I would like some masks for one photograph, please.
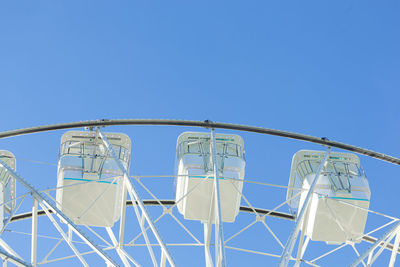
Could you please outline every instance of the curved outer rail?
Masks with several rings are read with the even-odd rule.
[[[103,119],[101,120],[97,120],[74,122],[40,126],[13,130],[0,132],[0,138],[3,138],[34,133],[72,128],[123,125],[161,125],[184,126],[227,129],[251,132],[277,136],[300,140],[338,148],[375,158],[395,164],[400,166],[400,158],[395,157],[363,148],[334,141],[331,141],[324,137],[320,138],[302,134],[260,127],[250,126],[237,124],[214,122],[208,120],[204,121],[180,120],[158,119]]]

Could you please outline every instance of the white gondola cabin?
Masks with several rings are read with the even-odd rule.
[[[102,140],[92,131],[68,131],[62,137],[58,165],[58,186],[57,194],[58,208],[62,210],[75,224],[82,224],[90,226],[110,227],[120,218],[120,209],[122,201],[123,179],[123,174],[114,160],[111,154],[103,144]],[[131,140],[127,135],[119,133],[107,133],[105,134],[117,155],[127,170],[129,166],[131,146]]]
[[[368,182],[364,172],[360,166],[359,158],[355,154],[345,153],[331,152],[328,162],[326,166],[319,177],[303,221],[304,225],[301,228],[305,230],[305,234],[315,241],[323,241],[334,244],[345,243],[346,241],[355,242],[360,242],[363,235],[368,213],[365,209],[369,209],[370,197],[370,191]],[[287,199],[293,213],[300,211],[311,183],[315,177],[317,169],[320,165],[325,152],[321,151],[315,151],[301,150],[294,155],[292,162]],[[303,192],[294,188],[302,188]]]
[[[214,181],[210,142],[210,134],[197,132],[185,132],[178,137],[176,150],[177,154],[176,166],[177,170],[176,199],[179,212],[184,215],[185,219],[207,222],[211,214],[212,221],[214,212],[210,212],[211,200],[213,196],[213,191]],[[221,219],[225,222],[233,222],[239,211],[243,181],[245,172],[244,145],[243,140],[239,135],[223,134],[216,134],[216,145],[220,190],[220,195]]]
[[[15,180],[7,171],[2,165],[0,168],[0,203],[4,203],[4,205],[0,205],[0,227],[2,228],[4,224],[4,219],[10,216],[15,206],[16,189]],[[15,171],[16,169],[16,161],[15,157],[11,152],[4,150],[0,150],[0,159],[12,169]]]

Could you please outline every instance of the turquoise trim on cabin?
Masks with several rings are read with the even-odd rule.
[[[355,198],[339,197],[325,197],[327,198],[336,199],[341,199],[352,200],[367,201],[371,201],[368,199]],[[324,196],[319,196],[319,198],[324,198]]]
[[[87,181],[91,182],[92,181],[96,181],[98,183],[102,183],[111,184],[111,182],[107,181],[101,181],[101,180],[99,181],[86,179],[74,178],[64,178],[64,180],[70,180],[83,181]],[[117,184],[116,182],[112,183],[116,185]]]

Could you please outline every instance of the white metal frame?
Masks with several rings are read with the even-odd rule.
[[[122,163],[116,155],[114,150],[107,138],[99,129],[97,129],[98,133],[102,140],[105,146],[111,153],[116,163],[120,169],[123,173],[124,185],[126,188],[133,203],[137,203],[137,205],[133,205],[135,212],[136,216],[138,220],[146,241],[146,244],[150,244],[149,243],[146,231],[144,229],[144,223],[147,222],[159,244],[161,246],[162,252],[171,266],[175,266],[174,260],[171,256],[154,223],[150,217],[144,205],[142,200],[139,195],[136,191],[130,179],[126,169]],[[158,265],[155,259],[151,246],[148,246],[149,252],[152,258],[154,266]],[[139,211],[140,208],[141,214]]]
[[[238,235],[242,233],[249,228],[259,222],[263,224],[262,222],[267,214],[261,216],[256,213],[256,209],[252,206],[247,198],[242,194],[242,198],[246,201],[247,205],[252,209],[255,216],[255,220],[247,226],[240,230],[235,234],[229,238],[225,240],[225,244],[231,240]],[[143,183],[138,176],[134,176],[133,178],[137,179],[138,183],[157,201],[164,210],[163,214],[159,217],[161,217],[167,214],[172,215],[171,210],[175,207],[177,203],[176,203],[168,208],[164,206],[161,202]],[[258,251],[244,248],[240,248],[232,246],[225,246],[225,248],[230,250],[261,255],[272,257],[278,257],[280,256],[275,254],[262,251]],[[349,244],[345,244],[315,259],[311,260],[300,259],[299,263],[301,262],[313,266],[318,266],[315,262],[324,257],[338,250],[343,247],[347,246]],[[196,237],[192,234],[193,239],[196,243],[182,243],[178,244],[170,243],[166,245],[170,246],[205,246],[205,243],[200,243]],[[393,220],[373,230],[366,234],[367,235],[371,234],[398,221],[390,216],[384,216]],[[129,243],[122,245],[127,247],[144,246],[159,247],[159,244],[138,244],[140,243],[130,244]],[[50,260],[44,259],[40,264],[53,262],[57,260],[68,259],[68,258],[77,257],[76,255]],[[273,212],[287,203],[288,199],[269,212]],[[109,244],[103,248],[105,250],[115,249],[115,246]],[[165,261],[165,256],[161,255],[160,266],[162,266],[162,262]],[[89,252],[80,253],[80,255],[87,255],[95,251],[91,251]],[[370,210],[367,211],[380,215],[383,215]],[[71,242],[76,243],[83,243],[85,242],[73,241]],[[382,246],[388,250],[388,246]],[[185,231],[190,232],[186,227]],[[146,230],[150,228],[147,226]],[[302,192],[298,192],[299,195]],[[167,177],[165,176],[159,176],[162,177]],[[157,220],[153,222],[156,223]],[[60,242],[63,240],[62,238]]]
[[[118,264],[107,254],[96,244],[88,238],[84,232],[76,225],[62,212],[58,208],[45,198],[43,194],[38,191],[31,185],[21,177],[11,168],[0,159],[0,165],[7,170],[14,179],[22,184],[26,188],[28,189],[34,198],[35,198],[45,211],[47,210],[46,214],[49,215],[48,208],[49,208],[71,228],[84,242],[88,245],[101,257],[111,266],[118,266]],[[59,230],[56,223],[55,225],[53,219],[52,222],[57,229]],[[73,246],[71,242],[71,249]],[[73,249],[76,254],[77,252]],[[49,216],[50,219],[53,218]]]
[[[282,254],[279,264],[280,267],[286,267],[288,264],[291,257],[292,251],[297,239],[298,233],[305,214],[312,196],[314,192],[315,185],[316,185],[321,172],[326,165],[330,154],[330,149],[329,147],[323,158],[313,180],[311,184],[305,199],[302,207],[296,219],[295,225],[289,237]]]
[[[111,244],[103,239],[106,245],[99,245],[90,240],[86,234],[78,227],[71,222],[67,216],[58,210],[56,206],[49,201],[43,192],[39,192],[9,168],[0,159],[0,165],[7,169],[14,178],[25,186],[33,197],[32,209],[31,242],[31,254],[30,263],[25,261],[0,238],[0,256],[4,262],[8,261],[20,266],[35,266],[39,264],[54,262],[58,260],[75,257],[81,261],[82,265],[87,266],[84,256],[95,252],[106,261],[108,265],[117,266],[113,259],[107,255],[105,251],[115,249],[125,266],[140,266],[124,249],[124,247],[143,246],[147,247],[151,256],[154,266],[165,266],[167,262],[174,267],[174,263],[167,248],[171,246],[204,246],[207,267],[213,265],[212,257],[210,251],[210,246],[215,245],[215,266],[226,266],[225,249],[245,252],[273,257],[279,257],[279,255],[262,251],[253,250],[225,245],[231,240],[259,222],[272,234],[279,245],[283,246],[279,239],[265,221],[266,215],[259,215],[244,194],[240,193],[242,198],[253,211],[256,219],[229,238],[224,240],[223,224],[221,218],[219,187],[219,175],[216,157],[215,134],[212,128],[210,145],[214,168],[214,176],[213,205],[214,221],[204,224],[204,242],[200,242],[198,238],[173,215],[172,209],[176,204],[168,208],[159,202],[164,211],[160,217],[152,221],[140,197],[128,176],[127,171],[116,156],[106,137],[98,130],[99,135],[108,149],[112,152],[114,159],[121,168],[124,174],[124,187],[122,199],[121,216],[118,239],[111,228],[105,228],[111,240]],[[360,255],[355,244],[344,244],[312,260],[305,260],[303,257],[310,239],[304,236],[304,230],[301,234],[296,258],[291,256],[299,231],[298,225],[304,215],[301,210],[295,224],[294,228],[281,256],[281,262],[286,254],[287,263],[290,259],[295,261],[295,267],[303,263],[314,266],[319,266],[314,262],[346,246],[351,246],[358,257],[352,266],[356,266],[361,263],[365,266],[371,266],[384,250],[392,246],[389,267],[394,265],[398,251],[400,239],[400,222],[395,218],[388,216],[392,221],[372,231],[365,236],[394,223],[394,226],[373,244],[369,249]],[[37,233],[38,221],[38,206],[39,204],[62,237],[45,258],[42,262],[37,262],[37,239],[44,236]],[[158,220],[167,213],[193,238],[194,243],[164,243],[161,238],[155,225]],[[128,192],[141,228],[141,234],[145,240],[145,244],[133,243],[135,242],[124,243],[126,206],[127,192]],[[52,260],[46,259],[64,239],[70,246],[75,255]],[[87,244],[94,250],[81,253],[76,249],[74,244]],[[68,232],[64,231],[54,218],[57,216],[68,225]],[[151,243],[146,234],[150,228],[158,243]],[[307,195],[303,208],[307,207],[309,199],[307,197],[313,193],[312,187],[316,182],[317,174]],[[160,247],[161,257],[158,262],[154,256],[153,247]],[[215,243],[211,244],[211,231],[213,222],[215,225]],[[155,200],[159,200],[140,181],[136,179],[152,196]],[[83,241],[72,240],[72,233],[77,234]],[[19,204],[13,211],[13,215],[27,195],[23,195]],[[276,207],[271,212],[286,204],[286,201]],[[8,220],[0,233],[3,232],[10,220]],[[259,184],[270,185],[266,183],[255,182]],[[365,209],[369,212],[381,214]],[[389,243],[394,239],[393,245]],[[275,186],[286,188],[286,186]],[[363,262],[368,258],[367,263]]]
[[[354,267],[361,263],[367,256],[368,258],[367,266],[371,266],[374,262],[379,256],[390,241],[395,237],[396,237],[395,243],[391,256],[390,263],[393,267],[397,252],[397,251],[399,244],[400,222],[399,220],[392,228],[383,235],[371,246],[351,264],[351,267]],[[378,251],[374,254],[374,250],[379,246],[381,246]],[[397,247],[397,249],[394,248]]]
[[[210,141],[211,148],[211,152],[213,164],[214,184],[214,195],[213,199],[215,216],[214,214],[215,222],[215,263],[217,267],[225,267],[226,265],[224,241],[222,218],[220,202],[221,200],[220,196],[219,173],[217,158],[216,141],[214,128],[211,131],[211,143]],[[210,226],[210,224],[207,225]],[[207,230],[210,231],[210,229]]]

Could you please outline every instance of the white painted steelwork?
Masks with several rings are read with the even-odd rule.
[[[368,256],[368,261],[366,265],[371,266],[373,263],[382,252],[384,248],[399,232],[400,234],[400,221],[397,221],[391,228],[390,230],[389,230],[383,235],[371,246],[350,265],[351,267],[355,267],[360,263]],[[397,253],[392,253],[391,258],[389,264],[394,264],[395,258]],[[395,246],[396,250],[393,250],[397,252],[398,246],[398,240],[396,241],[395,239],[395,243],[394,248]],[[379,249],[374,256],[374,251],[379,245],[383,244]]]
[[[318,168],[312,178],[310,186],[306,192],[304,203],[305,204],[300,207],[300,211],[298,217],[296,218],[296,222],[291,232],[280,259],[279,267],[287,267],[288,263],[291,258],[292,251],[297,239],[298,233],[301,225],[307,217],[306,214],[308,210],[312,196],[313,196],[314,190],[317,183],[320,175],[323,169],[326,165],[330,154],[330,149],[329,149],[324,155],[319,164]]]
[[[212,166],[214,178],[214,186],[213,184],[214,192],[214,199],[210,202],[214,202],[215,224],[215,258],[216,266],[221,267],[226,267],[225,251],[222,218],[221,205],[221,201],[219,171],[219,166],[217,156],[217,151],[216,138],[214,128],[211,131],[211,150]],[[221,163],[222,165],[224,162],[224,154],[221,154],[222,158]],[[237,209],[239,212],[240,201],[239,201]],[[242,188],[241,186],[240,193],[241,193]],[[209,216],[210,221],[211,216]]]
[[[90,131],[69,131],[62,136],[61,143],[58,166],[58,180],[57,187],[61,187],[57,191],[57,196],[58,208],[64,212],[77,224],[92,226],[111,227],[120,217],[121,213],[122,193],[123,185],[122,181],[123,173],[115,162],[112,156],[101,140],[96,136],[96,132]],[[119,133],[108,133],[106,134],[124,167],[128,169],[130,158],[131,141],[127,135]],[[88,184],[84,183],[76,185],[78,182],[94,181],[96,182]]]
[[[38,202],[38,203],[46,213],[46,214],[54,226],[59,230],[60,228],[58,224],[55,221],[50,212],[50,210],[59,217],[59,219],[65,222],[86,244],[92,248],[94,252],[104,259],[109,266],[118,266],[113,259],[100,248],[97,244],[90,240],[84,232],[79,229],[77,225],[72,222],[69,217],[60,210],[52,203],[40,192],[39,192],[31,185],[4,162],[0,158],[0,167],[5,168],[8,173],[17,181],[25,187],[30,193]],[[63,237],[68,244],[68,240],[63,236]],[[79,253],[75,254],[79,259]],[[72,244],[72,242],[69,243]]]
[[[139,195],[132,197],[128,200],[121,194],[121,202],[129,206],[134,206],[135,210],[141,212],[141,204],[146,205],[155,205],[160,206],[162,210],[162,214],[156,213],[161,209],[153,208],[149,209],[149,215],[157,216],[154,221],[149,219],[152,225],[146,225],[147,219],[142,212],[140,219],[141,232],[129,242],[124,244],[124,237],[125,227],[127,232],[126,237],[130,237],[131,240],[132,231],[129,213],[127,215],[127,221],[125,224],[125,207],[121,206],[119,210],[121,219],[119,230],[119,238],[116,237],[113,232],[117,233],[117,226],[107,229],[85,227],[95,235],[103,242],[100,247],[91,241],[86,239],[86,236],[81,236],[81,232],[67,216],[60,211],[56,209],[56,202],[51,193],[55,193],[58,188],[40,188],[52,201],[44,200],[39,194],[38,200],[42,209],[37,211],[35,204],[27,206],[32,209],[32,212],[27,212],[26,204],[21,206],[21,204],[27,195],[29,199],[32,194],[36,198],[39,192],[31,188],[24,182],[24,186],[28,188],[29,192],[23,193],[15,199],[16,203],[9,220],[6,220],[0,232],[0,234],[4,232],[4,242],[9,244],[9,248],[14,247],[22,257],[23,255],[25,259],[15,258],[27,264],[36,262],[35,255],[35,250],[38,249],[38,254],[37,265],[51,264],[69,259],[81,260],[81,264],[85,265],[81,258],[86,258],[89,254],[97,253],[110,264],[115,264],[103,251],[115,250],[115,255],[119,255],[121,260],[116,264],[122,264],[126,266],[133,265],[139,266],[139,262],[142,263],[142,258],[136,258],[135,251],[130,255],[135,256],[134,260],[128,253],[130,249],[143,247],[154,248],[154,259],[153,264],[160,257],[159,266],[163,266],[167,265],[167,257],[165,248],[170,248],[175,255],[175,247],[196,247],[204,246],[205,252],[209,254],[208,261],[208,265],[220,265],[220,261],[215,257],[214,263],[210,251],[210,247],[214,246],[217,256],[222,239],[225,244],[228,254],[228,260],[230,265],[231,252],[244,253],[268,257],[280,257],[269,243],[267,247],[259,248],[248,246],[235,245],[230,243],[234,239],[247,233],[247,229],[252,229],[256,225],[264,225],[266,230],[270,233],[278,245],[284,249],[283,245],[280,240],[284,237],[280,231],[275,232],[274,225],[269,225],[268,220],[274,217],[291,220],[297,219],[291,214],[287,214],[286,210],[280,211],[276,209],[284,206],[292,200],[291,198],[280,204],[273,209],[265,210],[262,204],[260,208],[256,208],[251,204],[257,196],[251,194],[247,191],[241,192],[237,192],[246,203],[247,207],[240,207],[240,211],[249,212],[255,216],[249,223],[241,226],[233,232],[231,226],[236,227],[240,223],[242,218],[229,225],[225,231],[229,234],[229,238],[225,240],[221,235],[216,235],[216,238],[210,242],[211,236],[212,223],[208,225],[209,229],[204,228],[204,243],[199,240],[195,228],[191,228],[194,222],[184,221],[180,222],[175,207],[181,202],[180,199],[184,199],[188,196],[191,197],[191,189],[179,199],[171,200],[159,199],[158,191],[151,192],[152,188],[145,187],[144,180],[155,177],[162,180],[167,177],[171,177],[171,174],[166,175],[137,175],[129,177],[136,180],[138,184],[138,193],[142,193],[140,186],[151,195],[152,199],[141,200]],[[227,129],[243,130],[248,131],[281,136],[313,142],[326,145],[330,145],[371,156],[397,164],[400,164],[400,159],[378,153],[364,149],[332,141],[322,138],[313,137],[264,128],[220,123],[187,121],[153,120],[101,120],[95,121],[35,127],[14,131],[0,133],[0,138],[3,137],[36,132],[74,127],[78,125],[92,126],[126,124],[144,124],[151,125],[160,123],[160,125],[183,125],[200,127],[204,127],[210,129],[219,127]],[[390,266],[394,265],[395,259],[398,252],[398,245],[400,240],[399,231],[392,231],[388,237],[380,240],[371,236],[371,234],[386,227],[391,224],[398,222],[396,218],[347,202],[342,199],[335,199],[336,202],[355,209],[383,216],[393,221],[378,227],[362,236],[362,240],[371,243],[377,242],[371,251],[367,251],[368,261],[361,259],[360,264],[371,264],[386,250],[391,252]],[[367,254],[362,254],[362,245],[355,244],[354,242],[348,242],[333,249],[321,255],[314,255],[310,260],[310,255],[305,252],[307,245],[311,239],[307,236],[302,236],[298,250],[296,259],[290,254],[289,260],[296,261],[296,266],[307,264],[313,266],[320,266],[326,256],[347,247],[355,252],[354,257]],[[166,243],[155,242],[148,230],[156,225],[165,223],[163,217],[175,220],[192,241],[178,240],[175,242],[170,242],[170,236],[166,235]],[[43,215],[50,218],[52,214],[56,214],[61,220],[66,221],[68,225],[60,225],[64,230],[66,238],[54,237],[42,231],[44,226],[39,219],[39,224],[37,227],[37,217]],[[308,190],[304,187],[301,191],[289,186],[274,185],[265,180],[251,180],[256,177],[249,177],[245,180],[233,178],[223,177],[228,181],[264,186],[273,186],[279,188],[295,189],[298,193],[292,194],[294,204],[296,200],[299,206],[302,199],[302,192]],[[10,235],[11,233],[15,234],[32,235],[31,250],[32,259],[29,259],[29,252],[20,252],[21,248],[14,245]],[[65,241],[72,247],[76,246],[77,249],[81,250],[81,244],[85,243],[89,245],[93,250],[83,252],[72,249],[75,254],[69,255],[59,256],[57,247]],[[19,232],[13,229],[14,223],[23,220],[32,218],[32,227],[29,231]],[[46,253],[44,258],[39,254],[43,254],[42,238],[54,239],[59,241]],[[221,181],[212,172],[207,179],[201,179],[198,185],[209,180],[216,181]],[[329,211],[333,216],[333,220],[344,229],[333,209],[328,207]],[[0,256],[3,260],[5,265],[13,261],[0,251]],[[71,237],[73,231],[82,237],[84,243]],[[97,183],[95,179],[76,183],[92,185]],[[149,235],[150,239],[147,239],[145,244],[137,237],[144,237],[146,240],[146,230]],[[310,249],[316,245],[321,246],[321,242],[311,244]],[[214,206],[212,203],[209,207],[213,207],[212,214],[216,214]],[[215,193],[213,189],[214,197],[211,193],[210,198],[215,200]],[[322,201],[327,201],[327,197],[321,196]],[[263,174],[263,178],[269,178],[267,173]],[[305,221],[302,226],[304,227],[309,224]],[[160,225],[160,230],[164,233],[163,226]],[[157,248],[161,248],[161,253],[157,253]],[[345,186],[342,184],[340,190],[344,190]],[[7,251],[4,252],[14,257],[16,257]],[[343,259],[339,257],[338,261],[342,263]],[[134,200],[137,196],[141,201]],[[336,191],[338,183],[334,184]],[[152,264],[147,261],[146,266]],[[180,265],[179,256],[176,256]],[[22,159],[21,160],[33,161],[34,160]],[[51,221],[56,227],[57,223]],[[93,264],[87,260],[87,264]],[[214,221],[219,217],[212,218]],[[38,241],[39,246],[37,247],[36,241]],[[52,166],[53,163],[46,163]],[[186,265],[191,264],[190,260]],[[265,216],[269,216],[267,221]],[[6,226],[10,223],[10,228]],[[246,240],[243,235],[242,240]],[[386,257],[389,253],[386,251]],[[69,228],[65,231],[66,226]],[[22,267],[24,264],[19,263]],[[55,206],[51,206],[52,202]],[[305,230],[301,232],[304,234]],[[230,244],[226,245],[228,241]],[[292,207],[293,210],[297,209]]]
[[[176,164],[177,172],[176,199],[179,199],[205,178],[209,180],[202,183],[178,204],[179,212],[184,215],[185,219],[194,220],[198,220],[206,222],[210,219],[214,221],[214,216],[215,212],[210,212],[212,201],[212,194],[214,186],[213,162],[210,151],[211,147],[209,133],[193,132],[185,132],[178,137],[177,144],[177,155]],[[225,222],[233,222],[239,211],[243,182],[239,182],[244,179],[245,168],[244,149],[243,151],[244,144],[242,139],[239,135],[223,134],[216,134],[216,157],[218,168],[220,193],[221,199],[221,220]],[[227,179],[237,179],[233,181]]]
[[[123,175],[123,182],[122,187],[126,188],[132,201],[136,201],[137,205],[133,205],[137,219],[139,223],[142,230],[142,233],[146,241],[146,244],[149,249],[154,265],[157,266],[157,262],[154,262],[154,258],[153,251],[151,247],[147,236],[147,232],[144,227],[144,223],[147,222],[153,233],[158,243],[161,248],[162,252],[167,259],[171,267],[175,267],[175,263],[165,244],[160,235],[153,221],[149,215],[144,205],[142,200],[137,192],[134,187],[128,175],[126,167],[121,159],[116,152],[113,145],[110,142],[106,134],[103,134],[99,129],[95,132],[98,133],[101,138],[104,145],[109,151],[112,158],[114,162],[122,173]]]
[[[0,167],[0,203],[4,203],[4,205],[0,205],[0,229],[3,228],[5,220],[11,215],[13,210],[15,206],[15,200],[16,192],[15,179],[8,173],[4,167]],[[0,159],[4,162],[11,168],[15,171],[16,169],[16,161],[15,157],[11,152],[4,150],[0,150]]]

